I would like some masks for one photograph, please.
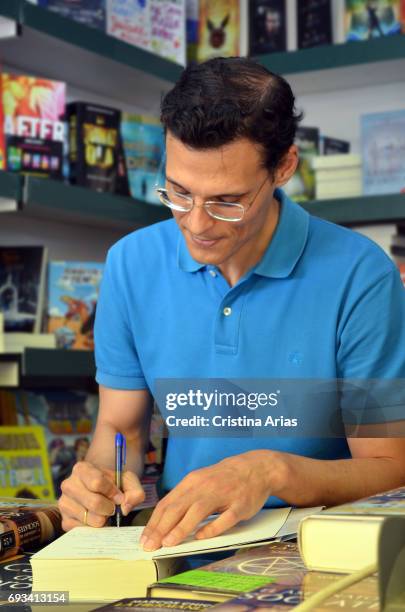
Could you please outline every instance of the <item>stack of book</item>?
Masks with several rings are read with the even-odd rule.
[[[33,591],[70,591],[70,601],[87,602],[87,609],[93,609],[104,601],[103,612],[115,610],[142,610],[147,609],[198,610],[213,606],[215,610],[291,610],[317,593],[325,598],[315,609],[321,611],[335,611],[343,609],[379,610],[379,586],[376,571],[378,541],[386,517],[405,517],[405,486],[360,500],[313,514],[308,508],[297,511],[304,515],[299,525],[299,543],[288,540],[286,524],[291,509],[265,510],[249,521],[245,521],[222,536],[196,542],[191,536],[184,544],[150,553],[144,553],[139,544],[142,527],[101,528],[78,527],[63,535],[30,558],[33,575]],[[187,556],[215,550],[229,551],[229,556],[196,569],[181,571]],[[342,578],[365,566],[369,569],[361,576],[350,575],[350,584],[340,588]],[[11,517],[0,517],[4,532],[12,532]],[[7,555],[21,552],[21,546],[9,544]],[[60,532],[56,529],[49,538],[54,539]],[[22,513],[22,504],[17,501],[18,511]],[[30,586],[31,576],[26,576],[26,583]]]
[[[312,160],[312,167],[315,173],[315,196],[317,200],[360,196],[362,192],[362,161],[360,156],[356,154],[337,154],[314,157]]]

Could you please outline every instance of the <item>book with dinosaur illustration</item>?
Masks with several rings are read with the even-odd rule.
[[[239,0],[200,0],[199,11],[199,30],[197,52],[197,61],[204,61],[217,56],[223,57],[239,55],[240,47],[240,11]]]
[[[48,282],[48,333],[56,334],[57,346],[61,348],[94,350],[93,329],[98,292],[104,268],[104,264],[97,262],[51,261],[49,265]]]

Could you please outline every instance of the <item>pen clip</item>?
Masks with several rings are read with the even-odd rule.
[[[126,462],[126,440],[125,436],[122,436],[122,466],[125,466]]]

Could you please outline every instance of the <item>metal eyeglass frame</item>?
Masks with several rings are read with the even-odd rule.
[[[245,206],[243,204],[235,202],[228,202],[209,200],[200,205],[196,205],[193,196],[177,193],[175,194],[189,204],[189,208],[185,208],[178,204],[173,203],[168,196],[168,189],[161,187],[155,187],[155,190],[161,202],[169,208],[178,212],[187,213],[191,211],[195,207],[204,208],[209,215],[213,218],[219,220],[231,222],[240,222],[243,218],[247,210],[251,208],[263,187],[269,177],[267,175],[250,203]],[[233,219],[213,213],[209,208],[213,205],[237,209],[241,211],[240,217]]]

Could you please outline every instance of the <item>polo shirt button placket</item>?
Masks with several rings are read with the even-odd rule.
[[[231,307],[225,307],[223,310],[223,315],[228,317],[229,316],[232,314],[232,310]]]

